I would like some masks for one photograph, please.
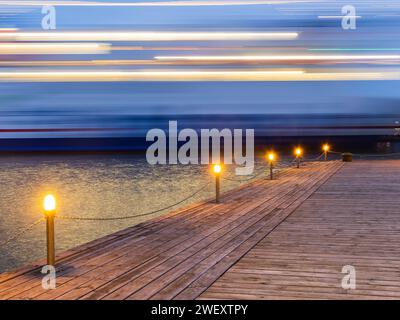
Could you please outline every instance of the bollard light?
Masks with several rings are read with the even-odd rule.
[[[328,157],[328,153],[330,149],[330,148],[329,144],[325,143],[327,144],[324,144],[322,148],[324,153],[324,160],[327,161]]]
[[[269,152],[267,156],[267,157],[269,161],[269,162],[273,162],[275,159],[275,154],[273,152]]]
[[[300,166],[300,163],[301,157],[303,153],[303,151],[301,147],[296,147],[294,151],[295,156],[296,158],[297,168],[301,167]]]
[[[296,157],[301,157],[301,156],[303,152],[303,150],[299,147],[298,146],[295,150],[295,153]]]
[[[43,203],[43,207],[46,214],[46,215],[50,214],[50,213],[55,211],[56,207],[56,201],[54,196],[50,194],[49,194],[45,196]]]
[[[270,175],[270,180],[274,179],[273,178],[273,165],[276,158],[276,157],[275,153],[271,151],[267,153],[267,159],[269,163]]]
[[[213,167],[213,170],[215,174],[220,174],[222,170],[222,169],[221,165],[217,164],[216,163]]]
[[[54,195],[49,194],[45,196],[43,203],[43,207],[46,220],[46,228],[47,250],[47,265],[55,266],[55,248],[54,225],[54,219],[56,211],[56,200]]]
[[[219,203],[220,197],[220,175],[222,171],[222,166],[219,164],[214,164],[213,167],[213,171],[215,175],[216,189],[216,203]]]

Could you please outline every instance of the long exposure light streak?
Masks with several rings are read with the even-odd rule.
[[[176,6],[237,6],[260,5],[286,4],[299,3],[319,2],[319,0],[208,0],[180,1],[138,2],[107,2],[85,1],[29,1],[21,0],[19,1],[0,1],[0,5],[7,6],[48,6],[46,5],[55,6],[63,6],[86,7],[153,7]]]
[[[400,80],[400,72],[390,72],[385,71],[379,72],[358,72],[354,71],[344,72],[305,72],[302,70],[268,71],[187,71],[165,70],[163,71],[67,71],[40,71],[18,72],[0,72],[0,81],[15,82],[117,82],[140,81],[337,81],[360,80]]]
[[[43,43],[36,43],[32,44],[22,43],[14,44],[16,43],[0,43],[0,55],[8,55],[12,54],[17,55],[47,54],[105,54],[110,52],[110,45],[106,44],[84,43],[71,44],[69,43],[54,43],[49,44]]]
[[[286,79],[287,76],[303,75],[303,70],[267,71],[186,71],[166,70],[164,71],[72,71],[40,71],[18,72],[0,72],[0,81],[12,81],[19,82],[21,81],[30,82],[88,82],[141,81],[262,81],[272,79],[279,81]]]
[[[0,41],[199,41],[220,40],[218,41],[231,40],[292,40],[298,37],[298,32],[178,32],[150,31],[146,32],[132,31],[122,31],[118,32],[110,31],[96,31],[92,32],[14,32],[0,33]]]
[[[310,48],[312,49],[308,49],[308,51],[400,51],[400,48]]]
[[[320,60],[318,61],[325,60],[395,60],[400,59],[400,55],[271,55],[249,56],[241,56],[236,56],[159,56],[153,57],[157,60],[173,60],[177,61],[181,60],[188,61],[284,61],[307,60]]]

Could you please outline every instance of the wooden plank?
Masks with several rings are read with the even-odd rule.
[[[211,267],[207,272],[203,272],[197,277],[192,276],[189,284],[191,289],[189,292],[175,290],[173,295],[166,296],[169,298],[184,299],[193,299],[199,296],[203,292],[225,272],[232,266],[251,249],[262,239],[264,238],[280,224],[287,219],[289,215],[293,213],[300,204],[306,199],[323,183],[336,171],[329,171],[322,176],[321,180],[317,180],[308,185],[306,188],[295,201],[288,201],[289,205],[285,208],[282,208],[279,220],[274,224],[272,228],[263,228],[259,233],[255,235],[253,240],[243,245],[234,252],[228,255],[217,264]],[[163,295],[159,294],[153,298],[167,298]],[[192,289],[197,287],[197,291]]]
[[[400,162],[392,160],[358,161],[346,165],[299,206],[291,216],[260,242],[201,295],[200,299],[400,299],[400,282],[398,278],[398,268],[400,261],[400,222],[399,218],[400,192],[398,186],[400,182]],[[341,271],[344,265],[353,265],[356,271],[356,289],[345,290],[341,286],[343,275]]]

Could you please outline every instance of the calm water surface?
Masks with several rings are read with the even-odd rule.
[[[57,194],[58,204],[58,214],[65,215],[91,217],[103,217],[139,214],[161,208],[176,202],[191,194],[212,180],[208,166],[192,165],[188,166],[178,165],[148,165],[144,155],[88,155],[60,156],[34,156],[0,157],[0,243],[7,239],[42,216],[42,198],[45,193],[50,192]],[[166,213],[170,210],[148,216],[126,220],[108,221],[86,221],[56,220],[56,247],[58,252]],[[4,247],[0,247],[0,272],[12,269],[46,256],[45,225],[43,221],[27,233]],[[210,184],[208,188],[196,196],[176,207],[176,208],[214,197],[214,185]],[[242,183],[223,181],[222,192],[235,187]],[[226,176],[232,175],[234,167],[226,168]],[[260,171],[260,165],[255,169]]]

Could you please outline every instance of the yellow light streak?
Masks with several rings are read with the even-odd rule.
[[[104,82],[115,81],[119,82],[126,81],[261,81],[272,80],[281,81],[285,80],[287,75],[301,75],[303,71],[180,71],[167,70],[163,71],[40,71],[18,72],[0,72],[0,81],[19,82]]]
[[[255,56],[159,56],[153,57],[157,60],[190,61],[291,61],[304,60],[309,61],[320,60],[396,60],[400,59],[400,55],[259,55]]]
[[[343,81],[366,80],[400,80],[400,72],[314,72],[305,72],[301,70],[259,71],[232,71],[228,70],[220,71],[191,71],[187,70],[181,71],[174,70],[152,71],[83,71],[29,71],[7,72],[0,72],[0,81],[7,82],[116,82],[139,81]]]
[[[49,44],[41,44],[36,43],[32,44],[28,44],[0,43],[0,55],[18,55],[47,54],[105,54],[110,52],[111,47],[107,44],[84,43],[74,44],[65,43]]]

